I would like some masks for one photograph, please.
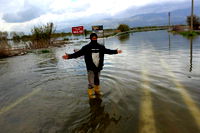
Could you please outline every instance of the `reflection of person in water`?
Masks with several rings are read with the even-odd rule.
[[[117,124],[120,120],[121,116],[117,121],[115,118],[110,118],[109,114],[104,112],[104,106],[101,105],[102,101],[102,99],[98,98],[94,98],[96,99],[90,99],[89,101],[90,107],[90,111],[91,115],[90,116],[89,121],[86,121],[88,122],[82,124],[80,127],[76,128],[74,132],[86,133],[89,132],[98,132],[103,133],[106,129],[106,127],[110,125],[113,121],[114,124]]]
[[[103,68],[104,60],[104,54],[117,54],[122,53],[122,51],[117,49],[115,50],[111,50],[104,47],[106,46],[101,45],[97,42],[97,38],[98,38],[97,34],[93,33],[90,36],[90,40],[92,41],[88,44],[84,46],[79,50],[76,52],[72,54],[67,54],[63,55],[63,59],[68,59],[77,58],[81,56],[84,56],[85,61],[88,73],[88,83],[89,81],[88,88],[88,92],[89,98],[94,98],[96,97],[95,94],[97,95],[101,95],[100,88],[99,83],[100,85],[100,81],[99,78],[100,72]]]

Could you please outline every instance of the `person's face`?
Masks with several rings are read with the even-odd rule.
[[[98,37],[94,36],[90,39],[93,40],[97,40],[97,38]]]

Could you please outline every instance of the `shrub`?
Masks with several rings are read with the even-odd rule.
[[[51,36],[55,31],[55,29],[53,23],[47,23],[47,25],[46,25],[35,27],[31,30],[32,34],[32,48],[43,48],[48,47],[51,43]]]
[[[117,29],[118,30],[120,30],[122,32],[129,31],[130,29],[128,25],[124,24],[120,24]]]

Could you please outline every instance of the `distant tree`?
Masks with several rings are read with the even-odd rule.
[[[120,24],[117,29],[118,30],[120,30],[122,32],[129,31],[130,29],[128,25],[126,24]]]
[[[198,16],[194,15],[193,16],[193,27],[194,29],[198,29],[200,25],[200,18]],[[186,20],[189,27],[191,24],[191,16],[187,16],[187,20]]]

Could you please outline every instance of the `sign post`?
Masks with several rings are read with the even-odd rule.
[[[92,26],[92,31],[96,32],[101,31],[103,31],[103,43],[105,46],[104,34],[103,25],[95,25],[97,26]]]
[[[72,27],[72,33],[75,34],[83,34],[84,32],[84,27],[83,26],[80,26],[76,27]]]
[[[78,26],[76,27],[72,27],[72,34],[75,35],[73,34],[77,35],[82,34],[83,36],[84,32],[84,27],[82,26]]]

